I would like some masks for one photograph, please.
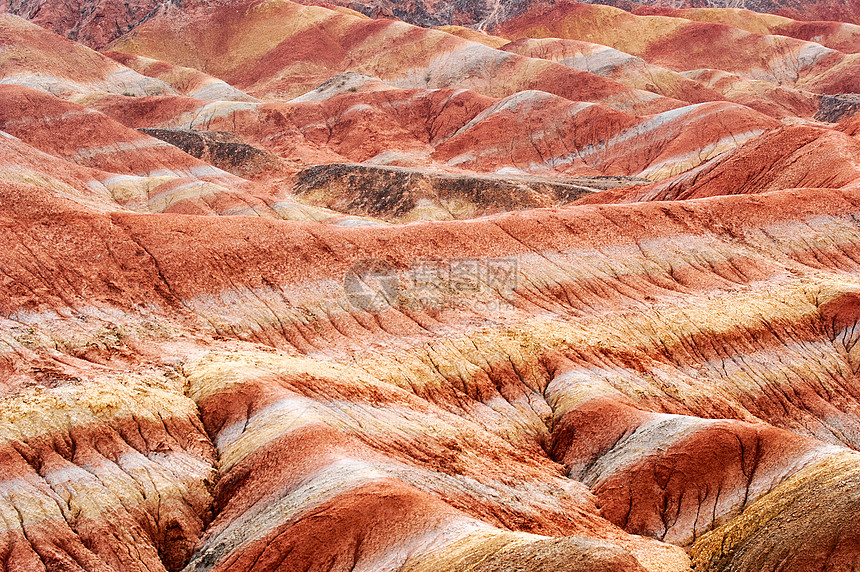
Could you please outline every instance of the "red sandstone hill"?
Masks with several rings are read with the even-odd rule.
[[[643,0],[639,2],[630,2],[626,0],[608,0],[593,3],[615,5],[626,9],[641,10],[640,5],[653,6],[663,9],[665,7],[676,9],[683,9],[690,8],[694,9],[711,8],[743,9],[765,14],[774,14],[803,21],[830,21],[860,24],[860,5],[854,0],[794,0],[777,2],[770,0],[704,0]]]
[[[773,190],[808,187],[821,188],[860,188],[860,140],[835,130],[803,125],[795,125],[774,130],[689,171],[649,186],[605,191],[585,198],[583,202],[602,202],[654,200],[680,200],[722,195],[763,193]]]
[[[782,4],[791,17],[827,14],[843,22],[806,22],[736,9],[528,2],[295,2],[280,0],[156,3],[38,1],[3,5],[0,33],[0,571],[48,571],[629,572],[764,570],[855,570],[860,568],[860,343],[860,126],[856,26],[822,3]],[[778,11],[777,7],[747,2],[749,10]]]

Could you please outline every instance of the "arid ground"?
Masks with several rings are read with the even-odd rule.
[[[763,0],[579,3],[568,0],[7,0],[0,4],[0,572],[665,572],[860,571],[860,40],[858,0]]]

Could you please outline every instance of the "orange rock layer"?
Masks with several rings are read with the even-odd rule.
[[[860,566],[856,515],[860,497],[860,115],[851,116],[858,85],[854,29],[846,23],[808,23],[732,10],[621,9],[565,2],[487,14],[475,3],[425,2],[442,23],[470,10],[498,35],[455,26],[428,28],[335,6],[261,0],[154,5],[130,4],[116,26],[122,35],[100,53],[10,14],[0,19],[0,570],[33,571],[605,571],[854,570]],[[93,20],[58,17],[75,6],[44,2],[42,13],[25,2],[14,10],[100,46],[114,33]],[[418,19],[417,2],[401,7]]]

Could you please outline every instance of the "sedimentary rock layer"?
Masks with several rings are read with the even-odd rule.
[[[7,299],[3,311],[29,324],[31,340],[52,339],[72,355],[85,356],[78,344],[121,303],[113,291],[149,300],[148,309],[126,306],[125,321],[149,314],[154,331],[195,332],[191,338],[246,339],[284,349],[282,357],[253,350],[187,362],[181,371],[209,436],[219,451],[219,487],[213,492],[215,518],[190,565],[241,566],[255,559],[266,570],[282,562],[315,562],[313,555],[295,551],[315,523],[342,531],[354,526],[357,534],[327,545],[334,568],[353,565],[360,554],[368,567],[461,565],[491,551],[499,558],[537,558],[544,562],[583,552],[615,567],[684,561],[680,554],[620,532],[602,518],[630,531],[685,545],[737,516],[783,481],[857,444],[853,343],[855,285],[845,273],[854,268],[856,191],[799,191],[770,194],[767,202],[731,197],[671,206],[646,204],[510,215],[479,222],[440,223],[370,231],[280,222],[228,220],[215,224],[169,215],[154,226],[142,215],[79,213],[73,225],[61,203],[11,188],[2,201],[35,226],[19,222],[18,239],[42,261],[41,278],[25,278],[33,253],[7,248],[2,267],[27,289]],[[423,257],[485,260],[488,255],[516,262],[516,281],[484,292],[486,313],[455,289],[437,293],[436,307],[409,302],[409,267]],[[363,311],[339,283],[357,261],[386,253],[404,291],[391,306]],[[107,350],[122,354],[139,345],[165,345],[164,337],[121,325]],[[34,320],[50,308],[69,315],[57,331]],[[278,446],[294,452],[291,438],[307,444],[308,457],[289,455],[297,465],[284,465]],[[84,257],[91,259],[88,275],[62,271],[62,261]],[[596,553],[587,540],[548,541],[559,536],[608,538],[610,544]],[[50,357],[37,343],[12,340],[12,346]],[[388,517],[373,505],[380,493],[399,516]],[[60,223],[68,240],[39,240]],[[205,236],[211,254],[186,255]],[[98,252],[129,243],[131,252],[102,256]],[[85,310],[98,321],[75,325],[74,315]],[[592,486],[602,509],[599,516],[587,490],[576,481]],[[393,555],[417,541],[410,560]],[[733,314],[713,311],[731,297]],[[136,274],[134,290],[117,280]],[[13,357],[13,368],[26,373],[26,364]],[[610,412],[617,425],[596,423]],[[416,528],[387,526],[404,519]],[[604,253],[629,251],[623,260]],[[396,258],[385,244],[399,244]],[[801,489],[794,502],[809,502]],[[368,525],[367,514],[383,520]]]
[[[860,494],[860,119],[844,106],[857,92],[854,27],[727,10],[625,10],[586,4],[443,2],[341,6],[283,1],[147,4],[63,4],[47,0],[13,5],[8,9],[106,50],[100,53],[11,14],[0,21],[0,570],[53,571],[609,571],[852,570],[860,566],[856,517]],[[385,18],[389,8],[412,23]]]

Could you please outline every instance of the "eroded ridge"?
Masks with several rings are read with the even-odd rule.
[[[853,104],[858,89],[857,26],[715,7],[702,9],[536,2],[336,3],[277,1],[58,4],[47,0],[3,6],[0,32],[0,571],[555,571],[854,570],[860,567],[860,544],[855,523],[860,494],[860,123]]]

